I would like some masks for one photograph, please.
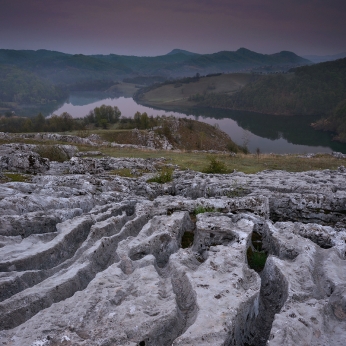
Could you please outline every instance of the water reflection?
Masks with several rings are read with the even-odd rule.
[[[65,102],[63,101],[59,101],[61,102],[52,102],[37,106],[38,105],[26,105],[18,106],[15,111],[16,115],[27,117],[33,117],[37,115],[38,113],[42,113],[45,117],[46,116],[50,114],[61,107],[62,107]]]
[[[186,117],[205,122],[212,125],[216,124],[234,140],[238,144],[242,145],[246,144],[251,152],[255,152],[258,147],[262,153],[272,152],[277,153],[292,153],[325,152],[338,151],[346,153],[346,144],[331,141],[331,134],[314,130],[310,127],[310,123],[319,119],[313,116],[277,116],[241,111],[210,109],[176,109],[169,111],[160,109],[156,109],[137,104],[132,98],[121,97],[117,98],[104,98],[104,94],[71,94],[70,100],[51,113],[59,115],[64,112],[68,112],[74,117],[83,117],[89,113],[89,111],[104,104],[118,107],[124,116],[131,117],[137,112],[146,112],[150,115],[173,115],[177,117]]]
[[[331,140],[331,134],[326,132],[316,131],[309,125],[320,118],[317,116],[286,116],[270,115],[243,111],[199,109],[195,113],[202,117],[213,117],[217,119],[222,119],[229,118],[235,121],[240,127],[249,131],[253,134],[261,138],[265,138],[270,140],[281,147],[282,140],[295,145],[319,147],[313,152],[318,152],[318,150],[325,152],[321,147],[326,147],[336,151],[340,151],[345,152],[346,148],[345,144],[339,143]],[[254,144],[254,140],[257,141],[259,146],[261,145],[260,141],[250,136],[250,143]],[[252,147],[256,149],[253,144]]]

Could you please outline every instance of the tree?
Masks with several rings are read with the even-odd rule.
[[[134,116],[134,121],[136,125],[137,128],[140,128],[141,124],[141,113],[137,111]]]
[[[31,132],[32,130],[32,123],[31,119],[27,118],[26,118],[22,126],[22,131],[25,132]]]
[[[36,117],[33,118],[33,130],[38,132],[42,132],[44,130],[45,124],[45,117],[41,114],[43,113],[39,113]]]
[[[89,112],[88,118],[92,121],[89,122],[95,122],[96,126],[100,126],[104,127],[105,125],[104,124],[114,123],[118,122],[121,115],[121,113],[117,106],[114,107],[105,105],[101,105],[100,107],[96,107],[93,111]]]
[[[141,126],[143,129],[147,129],[149,126],[149,118],[146,112],[145,112],[141,114],[140,120]]]

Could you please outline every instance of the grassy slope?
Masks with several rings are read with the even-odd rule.
[[[170,130],[164,134],[175,149],[188,150],[207,150],[230,151],[238,152],[243,150],[235,144],[227,134],[223,132],[218,128],[205,123],[189,119],[181,119],[167,118],[163,121],[165,128]],[[102,138],[107,141],[123,144],[129,144],[142,145],[142,144],[137,137],[132,135],[132,130],[118,130],[92,130],[93,133],[97,133]],[[162,133],[162,128],[153,130],[159,135]],[[140,130],[143,134],[147,133],[147,130]]]
[[[212,93],[231,94],[237,91],[249,82],[251,78],[251,74],[239,73],[233,74],[224,74],[219,76],[205,77],[201,77],[198,82],[183,84],[177,87],[175,84],[164,85],[158,88],[151,90],[143,95],[143,96],[140,100],[141,103],[157,107],[169,108],[172,107],[187,107],[195,105],[196,103],[187,99],[192,96],[198,94],[202,95]]]
[[[256,173],[265,170],[283,170],[291,172],[296,172],[312,170],[335,169],[342,165],[346,165],[346,160],[342,160],[334,158],[328,155],[321,155],[317,157],[308,159],[306,158],[299,158],[298,155],[289,155],[285,156],[275,155],[260,155],[259,160],[256,155],[248,154],[239,154],[235,157],[219,154],[221,155],[212,155],[221,161],[224,162],[229,172],[232,172],[234,169],[245,173]],[[102,152],[107,155],[115,157],[127,157],[150,158],[155,158],[164,157],[171,161],[172,164],[176,164],[182,169],[189,169],[197,171],[203,171],[209,164],[209,156],[203,153],[192,153],[188,152],[178,153],[170,151],[143,151],[128,149],[102,148]],[[81,150],[91,150],[85,147]]]
[[[346,159],[336,159],[329,155],[321,155],[311,158],[302,158],[297,155],[260,155],[259,158],[255,155],[250,155],[238,154],[234,157],[227,155],[212,155],[224,163],[229,171],[237,170],[246,173],[256,173],[260,171],[271,169],[276,170],[283,170],[291,172],[296,172],[312,170],[331,169],[336,169],[342,165],[346,166]],[[108,155],[112,157],[154,158],[165,157],[169,163],[176,164],[182,169],[190,169],[196,171],[203,171],[209,164],[209,156],[204,153],[178,152],[170,151],[153,151],[124,148],[99,147],[104,155]],[[19,142],[37,144],[46,144],[50,145],[59,144],[57,142],[26,140],[19,140]],[[76,145],[82,151],[86,151],[95,150],[95,147],[89,146],[84,146]],[[9,143],[8,141],[0,140],[0,144]]]

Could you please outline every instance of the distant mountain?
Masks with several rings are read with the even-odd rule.
[[[201,54],[190,52],[185,50],[179,49],[173,49],[172,51],[165,55],[167,55],[182,54],[190,56],[193,55],[199,55]]]
[[[43,50],[34,51],[24,50],[10,50],[0,49],[0,64],[9,65],[35,74],[55,84],[71,85],[85,81],[96,80],[120,81],[125,78],[131,78],[141,76],[158,76],[169,78],[192,76],[197,73],[204,74],[228,72],[249,71],[255,68],[262,68],[267,66],[286,71],[293,67],[309,64],[309,61],[291,52],[282,52],[270,55],[257,53],[241,47],[238,51],[224,51],[212,54],[198,54],[179,49],[175,49],[166,55],[151,57],[125,56],[112,54],[108,55],[99,55],[67,54],[59,52]]]
[[[188,66],[193,66],[196,71],[202,74],[207,73],[230,72],[249,71],[255,68],[266,66],[275,66],[280,67],[284,70],[288,70],[291,66],[299,66],[309,64],[309,60],[302,58],[291,52],[284,51],[279,53],[269,55],[257,53],[244,48],[241,48],[234,52],[230,51],[222,51],[217,53],[194,56],[188,60]],[[183,69],[187,67],[186,65],[179,67]]]
[[[315,63],[319,63],[329,61],[333,61],[339,59],[345,58],[346,56],[346,52],[342,52],[344,53],[338,53],[340,54],[322,56],[314,55],[307,55],[302,57],[306,59],[307,59]]]
[[[69,85],[80,81],[100,79],[115,80],[122,76],[126,76],[133,72],[130,68],[120,63],[103,61],[95,57],[79,54],[72,55],[53,51],[42,50],[34,51],[28,51],[6,50],[0,49],[0,64],[13,66],[33,73],[55,84],[60,84]]]

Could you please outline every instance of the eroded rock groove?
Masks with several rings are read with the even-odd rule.
[[[34,155],[26,166],[24,154],[33,151],[31,146],[9,146],[2,150],[15,150],[12,161],[8,158],[1,161],[9,167],[34,167],[36,174],[27,182],[2,182],[0,190],[0,343],[8,345],[104,345],[148,346],[193,345],[343,345],[346,337],[346,218],[346,170],[293,173],[266,171],[253,175],[235,172],[227,175],[210,175],[188,171],[176,171],[172,182],[162,185],[146,182],[147,176],[130,179],[107,174],[108,170],[124,167],[155,172],[155,161],[136,159],[93,159],[79,157],[63,163],[50,163]],[[267,254],[265,264],[256,271],[249,267],[248,249]],[[195,215],[197,209],[206,211]],[[74,148],[65,148],[72,153]],[[91,174],[83,174],[89,169]]]

